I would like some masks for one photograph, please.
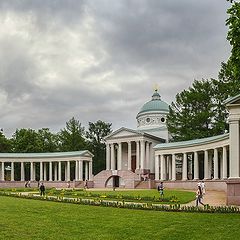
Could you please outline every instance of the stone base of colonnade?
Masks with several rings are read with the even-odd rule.
[[[173,181],[168,181],[164,180],[163,183],[165,188],[174,189],[179,189],[194,190],[194,192],[197,188],[197,186],[198,180],[191,180],[183,181],[179,180]],[[220,191],[228,193],[227,192],[227,180],[203,180],[205,184],[206,191],[210,190],[213,191]],[[155,179],[155,187],[157,187],[161,181],[162,180],[156,181]],[[200,181],[202,181],[201,179]]]
[[[70,187],[67,181],[40,181],[40,183],[44,183],[45,187],[48,188],[53,188],[51,187],[58,188],[69,188],[67,187],[74,188],[83,188],[84,186],[84,181],[70,181]],[[0,181],[0,188],[24,188],[25,186],[26,181]],[[37,188],[39,184],[38,181],[31,181],[30,183],[30,187],[33,188]],[[92,188],[93,186],[93,181],[88,181],[88,188]]]
[[[139,176],[131,171],[129,170],[104,170],[94,176],[94,188],[111,188],[115,187],[114,184],[114,178],[120,178],[118,179],[119,183],[119,186],[116,186],[120,188],[133,189],[135,188],[136,182],[139,178]]]
[[[227,205],[236,205],[240,206],[240,179],[229,179],[227,182]]]

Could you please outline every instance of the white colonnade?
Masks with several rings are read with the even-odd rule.
[[[8,153],[0,154],[0,181],[29,181],[48,181],[52,182],[71,181],[71,180],[80,181],[86,180],[93,181],[92,168],[92,154],[87,151],[78,151],[74,152],[56,153],[40,154],[24,153],[14,154]]]

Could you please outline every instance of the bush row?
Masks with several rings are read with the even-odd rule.
[[[97,206],[112,207],[132,209],[151,210],[159,211],[182,212],[187,212],[210,213],[240,213],[240,208],[233,206],[213,206],[205,205],[204,207],[186,206],[182,206],[179,204],[165,205],[159,204],[145,203],[141,203],[127,202],[123,200],[119,201],[109,200],[80,198],[70,198],[58,196],[44,196],[44,197],[34,194],[24,194],[17,192],[0,192],[0,195],[5,196],[17,197],[22,198],[41,200],[68,203],[80,204]]]

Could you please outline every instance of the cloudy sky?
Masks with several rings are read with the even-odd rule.
[[[136,128],[136,115],[143,104],[150,99],[155,85],[159,85],[159,91],[163,100],[170,104],[175,98],[176,93],[190,86],[194,79],[211,78],[217,78],[221,62],[227,60],[230,53],[230,48],[226,38],[227,28],[224,23],[227,17],[226,11],[230,4],[224,0],[180,0],[68,0],[0,0],[0,128],[4,128],[4,135],[11,136],[17,128],[31,128],[36,129],[47,127],[54,133],[65,127],[66,122],[73,116],[81,122],[83,126],[87,127],[89,122],[100,120],[112,123],[113,130],[123,126],[131,128]]]

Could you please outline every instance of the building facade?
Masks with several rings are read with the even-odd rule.
[[[106,169],[98,174],[94,178],[94,187],[101,187],[145,188],[153,188],[161,181],[165,181],[165,186],[171,188],[177,188],[196,189],[196,181],[204,180],[208,189],[226,191],[228,196],[228,203],[235,203],[240,200],[240,130],[239,126],[240,116],[240,94],[232,98],[227,99],[225,103],[229,111],[229,124],[230,132],[222,135],[188,141],[176,142],[172,142],[168,143],[169,135],[166,124],[166,119],[169,112],[169,107],[165,102],[161,100],[159,93],[155,90],[151,100],[144,104],[137,115],[137,128],[134,130],[123,127],[106,137]]]

